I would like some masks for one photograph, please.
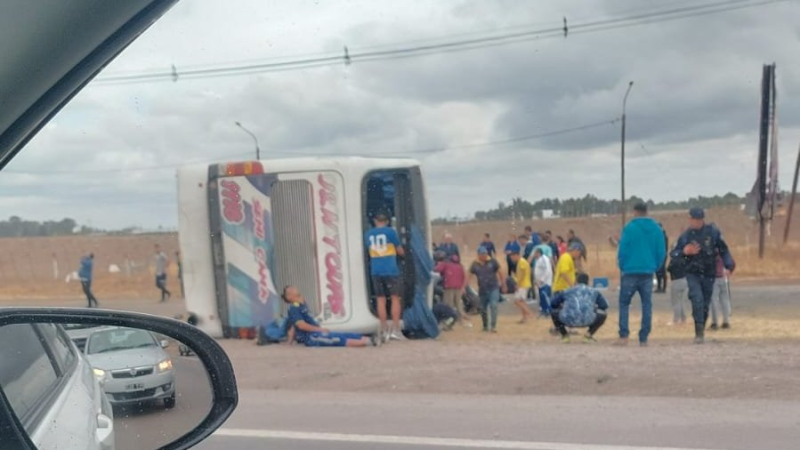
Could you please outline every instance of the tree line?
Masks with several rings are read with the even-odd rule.
[[[621,202],[617,200],[608,200],[602,199],[590,194],[580,198],[571,198],[563,200],[555,198],[547,198],[531,202],[519,197],[512,199],[510,203],[499,202],[497,208],[475,212],[473,219],[477,221],[496,221],[518,219],[525,220],[546,217],[546,212],[558,217],[582,217],[596,215],[606,215],[619,214],[621,210]],[[742,205],[745,199],[733,193],[728,193],[722,196],[717,195],[712,197],[700,196],[681,201],[657,202],[633,196],[626,201],[626,207],[630,207],[639,202],[645,202],[651,211],[687,209],[694,206],[706,208],[733,207]],[[439,218],[434,220],[434,224],[453,222],[448,218]]]

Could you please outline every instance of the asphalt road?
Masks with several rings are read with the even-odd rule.
[[[797,448],[797,431],[800,424],[800,402],[745,400],[704,400],[636,397],[514,396],[403,395],[383,394],[260,391],[242,390],[238,410],[217,433],[196,448],[204,450],[266,448],[275,449],[394,449],[487,448],[549,450],[629,450],[676,449],[751,450],[755,449],[788,450]]]
[[[114,414],[116,450],[147,450],[156,449],[175,440],[198,425],[208,413],[211,405],[212,396],[205,368],[196,356],[183,357],[178,355],[177,345],[173,343],[167,348],[171,355],[176,376],[176,406],[172,409],[164,409],[162,401],[136,406],[115,407]]]

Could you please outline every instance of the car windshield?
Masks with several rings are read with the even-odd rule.
[[[153,347],[158,345],[152,334],[146,331],[131,329],[115,329],[95,332],[90,335],[86,347],[86,354],[94,354],[126,350],[148,347]]]
[[[800,448],[800,218],[795,217],[800,170],[800,0],[182,0],[81,89],[0,173],[0,304],[132,311],[178,319],[214,337],[232,360],[241,394],[238,410],[208,443],[208,449],[249,448],[431,448],[780,450]],[[189,347],[138,330],[110,329],[94,331],[85,346],[88,355],[164,345],[164,356],[147,375],[107,374],[108,385],[138,390],[141,378],[176,372],[176,398],[198,398],[185,368],[198,360]],[[129,424],[135,448],[158,447],[143,419]],[[11,40],[17,58],[37,53]],[[181,421],[179,406],[156,416]],[[108,9],[127,2],[95,2]],[[79,343],[86,332],[69,332]]]

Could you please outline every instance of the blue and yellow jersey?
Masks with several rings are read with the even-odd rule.
[[[365,236],[365,245],[369,252],[370,260],[370,273],[374,276],[399,276],[399,268],[397,262],[397,249],[401,244],[397,233],[393,228],[387,227],[376,227],[367,232]]]

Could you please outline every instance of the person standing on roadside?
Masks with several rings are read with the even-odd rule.
[[[480,245],[484,247],[487,251],[491,258],[495,258],[497,252],[494,244],[491,239],[490,233],[485,233],[482,241]]]
[[[670,295],[671,305],[673,309],[673,320],[667,325],[683,325],[686,321],[686,315],[684,307],[684,302],[687,297],[688,285],[686,278],[686,272],[685,263],[683,262],[684,258],[670,258],[670,262],[668,266],[668,270],[671,279],[670,288]]]
[[[465,327],[472,327],[471,322],[467,319],[462,300],[462,297],[466,283],[466,279],[465,271],[457,255],[454,255],[449,258],[438,262],[434,268],[434,272],[438,273],[442,276],[444,289],[443,302],[455,308],[458,313],[461,325]]]
[[[386,343],[390,340],[404,340],[400,326],[402,307],[400,297],[400,272],[397,257],[405,254],[397,232],[389,224],[389,219],[386,214],[380,213],[374,217],[375,227],[367,232],[364,239],[365,246],[369,254],[369,262],[370,272],[374,292],[377,298],[377,310],[381,328],[379,338]],[[392,328],[388,328],[387,307],[387,297],[391,298]],[[439,251],[446,252],[440,247]]]
[[[618,253],[618,266],[622,275],[619,300],[619,340],[617,345],[627,345],[629,337],[629,310],[634,295],[638,293],[641,301],[642,311],[641,327],[639,333],[639,342],[641,346],[647,346],[648,339],[652,324],[652,299],[654,274],[661,266],[666,256],[666,250],[663,230],[656,221],[647,216],[647,205],[643,203],[637,203],[634,207],[634,217],[624,228],[619,242]]]
[[[692,208],[689,212],[689,228],[679,238],[671,254],[671,258],[682,258],[686,268],[686,275],[695,326],[695,344],[703,344],[705,327],[708,319],[710,303],[712,299],[717,267],[717,255],[722,259],[725,277],[729,277],[735,269],[735,263],[719,229],[714,224],[705,224],[705,211],[701,208]]]
[[[575,263],[575,259],[579,258],[582,250],[580,246],[576,244],[568,248],[566,252],[562,254],[556,267],[553,285],[553,294],[566,290],[575,285],[577,273]]]
[[[454,255],[460,256],[459,248],[457,244],[453,242],[453,235],[449,232],[444,234],[443,239],[443,243],[436,250],[441,251],[446,254],[447,259]]]
[[[722,317],[722,329],[730,329],[730,324],[731,306],[728,280],[725,271],[724,263],[721,257],[717,254],[716,263],[716,276],[712,296],[711,306],[712,323],[709,329],[715,331],[719,329],[718,315]]]
[[[551,313],[551,307],[550,300],[552,296],[553,270],[553,265],[549,258],[542,251],[542,246],[538,246],[534,251],[534,282],[539,291],[540,313],[542,317],[549,317]]]
[[[80,263],[79,276],[83,291],[87,299],[87,307],[90,308],[99,306],[98,302],[91,290],[91,288],[93,277],[93,272],[94,254],[90,253],[89,255],[82,257]]]
[[[504,250],[506,257],[507,266],[508,270],[508,276],[512,277],[514,273],[516,268],[511,257],[512,253],[521,251],[521,247],[517,239],[517,237],[514,233],[510,233],[508,242],[506,244]]]
[[[155,282],[156,286],[161,292],[161,298],[160,302],[166,302],[171,297],[171,293],[167,288],[167,269],[169,265],[169,260],[167,255],[161,249],[160,244],[155,244]]]
[[[479,246],[477,260],[472,263],[469,270],[470,274],[475,276],[478,285],[481,308],[481,315],[484,332],[489,332],[496,333],[498,306],[501,290],[505,291],[503,276],[500,272],[500,266],[494,258],[491,258],[485,248]]]
[[[662,223],[658,223],[662,231],[664,236],[665,248],[665,258],[662,264],[656,273],[656,278],[657,282],[656,293],[667,293],[667,258],[669,251],[669,241],[668,236],[664,228]]]

